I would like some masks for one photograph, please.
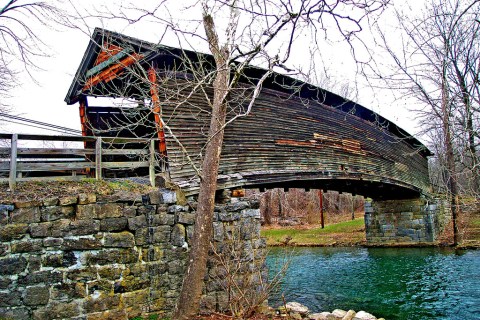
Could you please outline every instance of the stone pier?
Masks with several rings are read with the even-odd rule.
[[[169,190],[158,190],[145,195],[125,193],[109,195],[84,194],[33,201],[24,201],[0,204],[0,318],[17,319],[129,319],[140,315],[159,314],[160,318],[170,315],[179,295],[194,226],[196,202],[194,197],[177,202],[177,193]],[[213,242],[204,292],[201,304],[204,311],[217,311],[228,307],[234,295],[231,289],[234,284],[226,281],[228,275],[219,264],[227,258],[233,257],[236,269],[242,278],[242,285],[257,288],[266,275],[264,262],[265,250],[265,241],[260,238],[260,214],[257,202],[242,198],[233,198],[227,190],[220,194],[215,210]]]
[[[436,241],[439,235],[451,218],[451,212],[446,201],[439,199],[431,199],[417,198],[419,199],[375,201],[365,201],[365,222],[367,243],[372,244],[411,243],[419,243],[432,242]]]

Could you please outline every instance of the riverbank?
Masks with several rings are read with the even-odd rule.
[[[284,246],[301,247],[362,247],[366,246],[371,247],[428,247],[435,246],[442,247],[453,246],[451,242],[452,237],[448,232],[436,242],[432,243],[405,243],[371,244],[367,244],[365,236],[365,227],[363,217],[352,220],[326,225],[323,229],[318,225],[304,225],[292,227],[271,226],[263,227],[261,233],[262,237],[266,237],[267,246],[272,247]],[[462,221],[462,243],[456,247],[459,249],[480,249],[480,216],[476,214],[471,214]]]
[[[287,228],[275,226],[264,227],[260,234],[267,239],[267,246],[310,246],[314,247],[318,246],[322,247],[335,246],[361,246],[366,245],[364,219],[362,217],[353,220],[327,225],[323,229],[317,225],[305,225]]]

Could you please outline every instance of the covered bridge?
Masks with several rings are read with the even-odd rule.
[[[218,189],[238,187],[287,187],[318,188],[344,191],[380,199],[414,198],[429,190],[427,157],[432,154],[425,146],[398,126],[365,107],[323,89],[280,74],[273,74],[267,78],[250,114],[239,117],[226,127],[219,172]],[[196,171],[200,164],[208,130],[210,111],[209,99],[212,95],[211,73],[214,63],[212,56],[151,43],[102,29],[95,30],[65,100],[70,105],[79,103],[83,135],[132,136],[158,138],[159,169],[163,175],[182,188],[186,194],[197,194],[199,181]],[[240,78],[238,84],[230,95],[227,120],[245,112],[255,85],[266,71],[250,66]],[[93,106],[95,100],[90,97],[114,97],[123,99],[120,106]]]

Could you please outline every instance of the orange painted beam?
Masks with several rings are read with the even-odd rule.
[[[125,68],[130,66],[142,58],[143,58],[143,55],[135,53],[123,59],[118,63],[109,67],[103,71],[94,76],[87,80],[87,81],[82,90],[85,91],[91,88],[97,84],[101,82],[108,82],[118,77]]]
[[[157,78],[155,70],[153,67],[150,67],[148,71],[148,76],[150,83],[150,94],[152,99],[154,116],[157,127],[157,133],[159,141],[159,150],[162,156],[165,157],[167,156],[166,147],[165,135],[163,125],[161,121],[161,108],[157,85]]]

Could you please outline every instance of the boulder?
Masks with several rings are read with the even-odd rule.
[[[332,313],[328,312],[323,312],[319,313],[310,314],[307,319],[314,320],[331,320],[336,319],[334,315]]]
[[[354,310],[349,310],[342,319],[343,320],[351,320],[355,317],[356,313]]]
[[[354,320],[377,320],[377,318],[371,314],[368,313],[364,311],[359,311],[355,316],[353,319]]]
[[[347,311],[339,309],[335,309],[332,313],[336,318],[343,319],[343,318],[347,313]]]
[[[288,311],[302,315],[307,315],[309,312],[309,308],[297,302],[288,302],[285,306],[287,310]]]

